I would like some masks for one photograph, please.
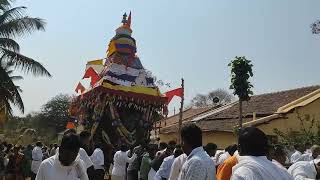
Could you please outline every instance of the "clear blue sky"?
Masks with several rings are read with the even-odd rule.
[[[44,18],[47,22],[46,32],[38,32],[19,40],[23,53],[42,62],[53,75],[52,79],[27,77],[18,83],[24,91],[22,95],[24,100],[27,113],[36,110],[52,97],[60,93],[66,93],[73,94],[76,85],[83,75],[86,61],[104,57],[108,42],[114,35],[114,30],[119,26],[123,13],[131,10],[133,14],[132,20],[133,36],[137,41],[138,49],[138,54],[144,66],[160,79],[171,83],[172,87],[180,86],[180,77],[185,77],[186,89],[186,100],[189,101],[196,93],[204,93],[217,88],[228,89],[230,80],[230,71],[227,65],[233,57],[246,55],[254,63],[254,76],[253,80],[255,94],[312,85],[320,84],[320,35],[312,35],[309,24],[320,18],[320,1],[316,0],[303,1],[299,0],[261,0],[257,1],[247,0],[201,0],[197,1],[185,0],[125,0],[117,1],[95,0],[57,0],[53,1],[35,0],[17,0],[16,4],[28,6],[28,15]],[[172,105],[178,105],[178,98]]]

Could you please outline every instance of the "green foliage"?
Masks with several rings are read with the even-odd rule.
[[[307,142],[313,144],[320,144],[320,121],[315,119],[315,117],[310,117],[310,115],[305,115],[303,118],[297,111],[297,118],[299,119],[300,125],[299,130],[295,131],[291,129],[290,128],[287,132],[283,132],[276,128],[273,130],[275,134],[279,137],[280,137],[280,142],[278,143],[284,146],[292,146],[295,144],[306,144]]]
[[[15,76],[13,75],[14,65],[13,63],[4,62],[2,58],[0,60],[0,112],[1,112],[5,111],[10,117],[12,114],[12,110],[10,104],[10,103],[15,105],[17,107],[23,112],[24,111],[24,107],[22,99],[20,95],[21,90],[20,87],[15,85],[14,80],[19,80],[23,78],[20,76]]]
[[[34,112],[29,114],[24,117],[12,117],[4,124],[3,128],[3,132],[5,135],[5,137],[11,139],[13,143],[16,143],[19,136],[23,134],[24,130],[30,128],[36,130],[37,135],[38,139],[44,142],[50,143],[56,139],[57,134],[65,129],[66,124],[69,119],[68,112],[71,97],[63,94],[59,94],[51,99],[47,103],[43,105],[40,112]]]
[[[227,65],[232,68],[231,69],[231,82],[230,89],[234,90],[234,95],[237,95],[241,101],[248,101],[253,93],[251,89],[254,86],[249,82],[249,78],[253,76],[252,65],[250,60],[247,60],[244,56],[242,57],[238,57],[236,56],[234,60],[233,60]]]
[[[49,127],[55,127],[56,131],[61,131],[65,129],[65,126],[67,122],[69,119],[68,110],[70,106],[71,98],[69,95],[61,94],[59,94],[53,98],[42,107],[41,114],[47,122]]]
[[[20,47],[18,43],[13,38],[19,38],[27,34],[31,34],[32,32],[40,30],[44,30],[45,23],[42,19],[38,18],[33,18],[25,15],[25,11],[26,7],[11,7],[11,1],[7,0],[0,0],[0,112],[5,112],[7,116],[10,116],[12,111],[12,104],[18,108],[22,112],[24,112],[24,107],[22,99],[20,95],[21,89],[13,83],[14,78],[8,73],[18,69],[26,73],[31,73],[36,76],[51,76],[49,72],[46,70],[42,64],[29,57],[20,54]],[[6,65],[10,65],[14,68],[9,71],[6,70]]]

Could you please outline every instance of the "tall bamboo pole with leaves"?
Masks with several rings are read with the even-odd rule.
[[[250,100],[250,95],[254,94],[253,93],[251,89],[253,86],[249,80],[249,78],[253,76],[252,68],[253,66],[250,60],[246,59],[245,56],[240,57],[236,56],[234,60],[233,60],[227,65],[232,68],[231,69],[231,82],[230,89],[234,90],[233,91],[233,94],[238,96],[239,100],[239,127],[242,128],[243,119],[242,110],[242,102]]]

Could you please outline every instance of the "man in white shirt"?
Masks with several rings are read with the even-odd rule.
[[[295,163],[295,162],[299,161],[300,157],[301,159],[302,153],[303,151],[304,153],[304,146],[300,144],[295,144],[297,145],[294,145],[295,152],[291,155],[290,160],[291,163]]]
[[[84,162],[85,167],[88,171],[90,169],[94,170],[92,161],[91,160],[87,153],[84,149],[80,147],[79,151],[79,155],[80,159]],[[65,135],[72,133],[73,134],[77,134],[75,130],[73,129],[69,129],[65,131],[64,134]],[[56,150],[56,155],[59,151],[59,146]],[[80,138],[80,143],[81,141],[81,136]]]
[[[185,126],[181,129],[181,134],[182,146],[183,150],[187,156],[187,159],[182,168],[179,180],[216,180],[216,171],[214,163],[210,157],[204,150],[202,146],[202,130],[193,123]]]
[[[317,175],[319,174],[320,170],[320,159],[316,159],[308,162],[306,161],[300,161],[290,166],[288,170],[289,174],[291,174],[294,178],[296,180],[306,180],[317,179]]]
[[[185,162],[187,158],[187,155],[183,153],[184,154],[182,154],[176,158],[175,159],[172,164],[170,173],[169,180],[178,180],[182,167]]]
[[[220,165],[221,164],[227,159],[230,157],[231,157],[231,156],[228,151],[226,151],[217,158],[219,159],[216,159],[216,165]]]
[[[85,163],[87,168],[87,173],[90,180],[96,179],[95,178],[95,171],[92,163],[88,155],[88,154],[93,153],[90,150],[91,137],[91,133],[88,131],[84,130],[79,134],[81,145],[81,147],[79,151],[80,157]]]
[[[115,153],[114,158],[114,164],[113,166],[111,175],[112,175],[111,179],[114,180],[125,180],[126,178],[126,164],[129,163],[133,162],[137,156],[138,155],[134,154],[133,155],[130,159],[128,156],[126,152],[127,150],[127,146],[125,145],[121,145],[120,148],[120,150]]]
[[[83,162],[80,158],[78,154],[80,147],[80,140],[77,135],[73,133],[68,134],[63,136],[59,150],[57,154],[43,161],[40,166],[37,176],[36,175],[36,180],[73,180],[77,179],[84,180],[88,180],[88,175],[87,177],[86,169]]]
[[[102,148],[102,144],[100,143],[99,143],[93,153],[90,157],[90,158],[93,163],[93,164],[95,171],[94,180],[104,180],[104,173],[105,175],[104,166],[104,154],[101,148]]]
[[[32,151],[32,159],[31,170],[32,172],[31,179],[34,180],[38,171],[38,170],[43,158],[42,147],[42,143],[39,141],[38,141]]]
[[[175,158],[174,155],[171,155],[165,158],[164,159],[160,167],[155,176],[155,180],[157,180],[168,179],[170,175],[171,167]]]
[[[311,161],[315,159],[319,158],[320,152],[320,146],[318,145],[314,145],[310,148],[311,152],[312,153],[306,153],[301,156],[298,160],[299,161]]]
[[[180,156],[183,152],[182,153],[181,147],[176,147],[173,153],[174,154],[165,158],[164,159],[159,169],[156,174],[155,179],[157,180],[161,180],[165,179],[168,180],[170,175],[172,165],[176,157]]]
[[[88,169],[92,167],[93,169],[93,163],[90,158],[86,152],[83,148],[80,148],[79,150],[79,154],[78,152],[80,158],[83,162],[86,169]],[[59,152],[59,146],[56,151],[56,154],[60,153]]]
[[[151,168],[148,175],[149,179],[154,179],[156,175],[156,173],[160,168],[161,165],[164,159],[165,158],[171,155],[172,155],[173,152],[176,146],[176,142],[174,141],[170,141],[168,144],[167,148],[162,152],[157,155],[159,156],[157,156],[152,160],[151,164]]]
[[[225,153],[225,150],[219,150],[219,148],[216,152],[215,156],[211,159],[213,159],[215,164],[217,165],[218,160],[221,155]]]
[[[221,164],[227,159],[232,156],[233,156],[234,152],[237,150],[237,146],[238,145],[234,144],[232,145],[231,145],[226,148],[225,147],[225,151],[224,153],[220,155],[218,159],[216,159],[216,165],[220,165]]]
[[[83,148],[80,148],[79,151],[79,155],[80,159],[84,162],[84,165],[86,169],[90,168],[92,166],[93,168],[93,163],[90,158],[86,152]],[[59,146],[56,151],[56,154],[59,153]]]
[[[269,150],[268,139],[266,135],[262,131],[255,127],[247,127],[240,130],[238,136],[238,149],[240,157],[238,159],[238,164],[233,167],[232,172],[231,180],[289,180],[293,180],[292,176],[286,171],[279,168],[269,160],[268,160],[266,156]]]

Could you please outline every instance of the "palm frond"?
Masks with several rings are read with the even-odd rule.
[[[0,0],[0,10],[4,10],[3,11],[7,9],[12,5],[9,3],[13,1],[10,0]]]
[[[32,18],[27,16],[25,17],[24,17],[12,20],[11,21],[0,24],[0,36],[6,37],[9,38],[14,37],[18,37],[22,36],[26,34],[29,34],[37,30],[42,30],[44,31],[45,24],[46,24],[44,20],[39,18]]]
[[[16,86],[16,88],[21,94],[23,91],[20,86]]]
[[[20,47],[18,43],[12,39],[6,38],[0,38],[0,47],[11,50],[17,52],[21,51],[20,50]]]
[[[7,116],[12,116],[12,108],[9,102],[7,101],[1,101],[0,99],[0,112],[3,111],[5,112]]]
[[[14,81],[23,80],[23,77],[21,76],[10,76],[10,78]]]
[[[18,68],[19,68],[26,73],[31,73],[36,76],[44,76],[51,77],[51,74],[47,71],[43,65],[36,61],[30,58],[13,51],[7,49],[1,48],[2,53],[4,58],[9,62],[14,63],[15,67]]]
[[[17,86],[12,86],[8,84],[6,86],[7,89],[6,90],[2,89],[0,91],[1,93],[0,98],[0,102],[6,102],[5,104],[8,108],[10,104],[11,103],[17,107],[23,114],[24,110],[24,105],[22,99],[20,95],[20,90],[15,87]]]
[[[9,22],[9,21],[21,18],[24,16],[26,7],[22,6],[18,7],[17,7],[10,9],[6,10],[1,14],[0,19],[0,24],[3,24],[5,22]]]
[[[9,109],[11,108],[10,103],[14,104],[21,112],[24,112],[24,105],[22,99],[20,95],[19,90],[7,73],[0,65],[0,102],[4,103]]]

